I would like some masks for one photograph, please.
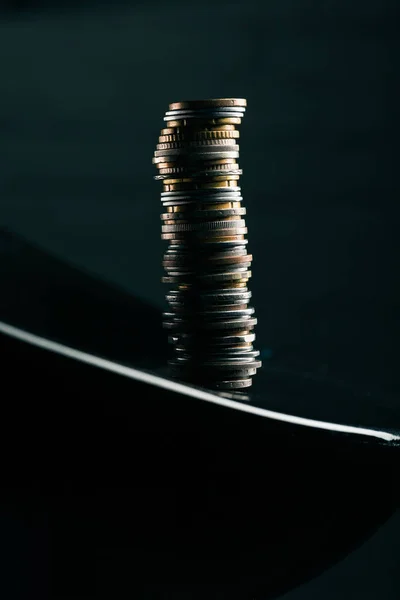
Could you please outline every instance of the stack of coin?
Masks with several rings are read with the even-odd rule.
[[[171,103],[164,117],[166,126],[161,132],[153,160],[158,170],[157,180],[162,182],[162,238],[170,242],[162,260],[166,275],[162,280],[173,288],[165,295],[170,308],[163,315],[165,328],[169,330],[170,340],[174,347],[173,357],[169,362],[173,376],[182,380],[217,389],[245,388],[252,384],[251,378],[261,365],[258,351],[253,348],[255,319],[253,309],[248,304],[252,293],[247,288],[252,257],[247,251],[245,218],[246,210],[243,206],[239,179],[242,172],[237,161],[239,156],[238,129],[246,107],[245,99],[219,99]]]

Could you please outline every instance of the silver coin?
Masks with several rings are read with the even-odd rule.
[[[222,241],[212,242],[206,239],[201,241],[194,239],[173,239],[169,241],[169,246],[170,250],[176,246],[182,247],[184,244],[188,250],[196,252],[210,252],[208,253],[224,250],[246,246],[248,243],[248,239],[243,239],[232,241]]]
[[[204,112],[200,113],[199,111],[168,111],[163,118],[164,122],[176,121],[180,121],[194,119],[204,120],[207,121],[216,119],[227,118],[237,118],[242,119],[244,116],[244,111],[234,111],[232,108],[225,111],[223,113],[221,108],[218,112],[214,111]]]
[[[222,370],[233,370],[256,369],[261,367],[262,363],[250,357],[249,358],[229,357],[224,357],[219,360],[218,359],[208,360],[201,360],[197,357],[195,357],[196,366],[209,367],[217,367]],[[173,360],[176,365],[189,363],[193,359],[182,356],[178,356]]]
[[[173,121],[173,122],[177,121],[181,123],[186,120],[193,120],[197,119],[200,121],[212,121],[220,119],[231,118],[238,119],[237,125],[241,125],[241,120],[245,115],[242,113],[226,112],[228,113],[220,114],[191,114],[187,113],[178,115],[177,114],[171,115],[167,115],[163,117],[163,121],[167,123]]]
[[[162,276],[162,282],[170,284],[177,283],[177,284],[198,283],[206,285],[209,285],[213,283],[224,282],[222,283],[231,282],[246,282],[250,279],[252,275],[251,271],[247,270],[240,272],[219,273],[214,276],[206,274],[206,275],[199,274],[198,271],[186,269],[183,268],[178,270],[174,266],[174,270],[165,268],[167,275]]]
[[[176,232],[162,233],[161,235],[161,239],[166,240],[181,240],[186,238],[190,239],[203,238],[205,243],[208,240],[215,241],[215,238],[231,237],[235,237],[245,235],[247,232],[247,228],[245,227],[235,229],[205,230],[196,230]],[[239,240],[230,240],[233,243]]]
[[[224,380],[238,378],[238,379],[256,375],[258,366],[250,365],[246,367],[232,368],[219,364],[211,365],[207,365],[203,363],[199,363],[185,362],[181,360],[177,363],[177,359],[172,359],[167,362],[176,374],[189,375],[189,374],[195,377],[200,375],[204,377],[207,375],[210,379],[217,380]]]
[[[220,288],[209,290],[183,290],[177,289],[169,291],[169,297],[174,297],[179,298],[182,296],[191,295],[199,301],[229,303],[230,299],[241,299],[245,296],[247,298],[251,297],[251,291],[249,291],[247,287],[239,288],[228,288],[220,287]]]
[[[200,196],[213,194],[217,195],[234,194],[240,194],[241,188],[238,186],[229,188],[205,189],[194,189],[193,192],[196,196]],[[166,197],[175,197],[184,196],[191,192],[185,191],[186,192],[178,191],[171,191],[167,192],[161,192],[161,198]]]
[[[180,274],[184,271],[197,273],[199,279],[199,283],[212,281],[217,283],[227,281],[233,281],[240,278],[237,276],[230,276],[230,274],[238,274],[243,273],[250,278],[251,272],[247,271],[251,265],[251,258],[236,263],[230,262],[228,266],[221,263],[209,264],[209,261],[194,261],[190,259],[183,260],[177,259],[164,259],[161,264],[169,275]],[[244,272],[238,269],[246,269]],[[228,277],[222,277],[225,273]]]
[[[165,233],[181,232],[192,231],[209,230],[232,229],[239,229],[245,227],[245,219],[239,219],[237,220],[230,220],[208,221],[202,221],[190,223],[179,223],[172,225],[162,225],[161,231]]]
[[[240,334],[236,334],[220,336],[214,336],[205,338],[204,342],[206,342],[213,346],[227,346],[229,347],[235,344],[247,343],[251,343],[256,339],[255,333],[242,333]],[[168,340],[174,344],[182,342],[186,345],[192,345],[196,343],[201,343],[203,339],[196,334],[186,334],[171,335]]]
[[[240,193],[236,191],[232,188],[233,191],[228,194],[215,193],[215,190],[208,190],[208,194],[198,194],[198,190],[189,190],[181,191],[179,195],[172,196],[165,193],[162,194],[160,199],[163,205],[168,206],[178,206],[199,204],[201,206],[208,203],[231,202],[242,202],[243,198]]]
[[[225,310],[229,310],[236,307],[241,307],[248,304],[248,298],[245,298],[238,301],[233,301],[229,304],[219,304],[217,303],[209,304],[199,301],[192,300],[191,298],[174,300],[176,299],[171,299],[167,294],[166,300],[170,307],[177,315],[184,311],[196,308],[197,310],[212,309],[220,307]]]
[[[196,219],[203,219],[213,218],[213,220],[220,218],[222,219],[227,217],[236,216],[241,216],[246,214],[246,208],[242,207],[237,208],[204,210],[196,210],[186,211],[171,213],[162,213],[160,217],[162,221],[169,220]]]
[[[201,328],[209,330],[229,330],[229,329],[241,331],[246,331],[254,328],[257,323],[257,318],[243,317],[232,320],[225,320],[210,322],[201,322]],[[177,318],[174,313],[173,316],[168,318],[165,317],[163,324],[166,328],[177,329],[187,329],[194,330],[199,325],[190,320]]]
[[[173,372],[172,367],[170,367],[172,378],[183,380],[181,381],[196,383],[201,386],[209,389],[222,390],[231,390],[238,389],[238,390],[247,388],[252,385],[252,380],[248,378],[244,379],[236,379],[216,381],[207,379],[203,377],[199,380],[191,378],[192,377],[186,377],[178,371],[174,376]]]
[[[243,330],[252,329],[257,323],[257,319],[249,317],[242,317],[242,318],[231,320],[210,322],[202,323],[202,327],[206,329],[234,329]]]
[[[190,321],[192,319],[198,320],[201,325],[206,318],[209,323],[213,323],[221,319],[228,320],[251,316],[256,311],[251,307],[231,310],[221,310],[207,311],[195,309],[191,311],[190,309],[172,313],[168,312],[163,312],[163,318],[167,320],[171,319],[177,319]]]
[[[206,338],[206,341],[215,346],[221,345],[228,346],[240,343],[247,343],[255,341],[255,333],[241,333],[239,334],[229,334],[221,336],[214,336]],[[180,342],[178,341],[182,340],[186,344],[194,343],[202,339],[196,334],[188,334],[180,334],[176,336],[172,336],[170,337],[177,341],[172,343]]]
[[[234,273],[238,274],[242,273],[246,274],[251,272],[247,270],[251,265],[251,259],[234,264],[230,263],[228,266],[221,263],[217,263],[214,265],[209,265],[208,261],[199,262],[191,260],[182,260],[178,259],[163,260],[162,265],[167,273],[169,275],[180,274],[184,272],[196,273],[199,279],[199,283],[204,282],[208,283],[212,281],[218,282],[231,281],[237,280],[240,277],[222,277],[222,275]],[[239,271],[238,269],[247,269],[245,271]]]
[[[194,139],[178,141],[158,143],[156,146],[156,150],[161,150],[177,148],[205,147],[222,146],[226,146],[237,145],[237,140],[230,138],[222,138],[220,139],[210,139],[206,140],[198,139]]]
[[[217,196],[208,195],[210,196],[199,197],[194,195],[192,196],[188,195],[184,198],[165,198],[161,199],[163,207],[196,206],[203,206],[209,204],[213,204],[233,202],[241,202],[243,198],[239,195],[235,196],[234,195],[226,197]]]
[[[165,112],[165,116],[173,116],[177,117],[182,115],[183,114],[197,114],[195,115],[207,114],[218,115],[233,112],[235,115],[239,113],[245,114],[246,108],[243,106],[220,106],[218,107],[190,108],[180,108],[169,110]],[[175,120],[180,120],[177,118],[175,118]]]
[[[252,345],[246,352],[226,347],[219,347],[195,345],[191,346],[184,346],[180,344],[174,344],[175,357],[184,357],[193,361],[199,360],[200,364],[205,357],[208,360],[219,360],[224,357],[245,357],[249,356],[255,358],[259,355],[259,351],[254,350]]]
[[[220,307],[224,310],[228,310],[232,309],[236,307],[242,307],[248,304],[249,299],[247,297],[239,300],[232,300],[229,304],[207,303],[200,300],[196,301],[191,299],[192,298],[174,300],[176,299],[169,299],[167,294],[166,300],[171,310],[172,310],[178,315],[184,311],[188,311],[191,309],[202,310],[207,309],[214,309]]]
[[[163,181],[167,179],[171,179],[173,177],[180,177],[182,178],[189,177],[192,179],[205,179],[215,177],[238,175],[242,175],[243,173],[242,169],[232,170],[217,170],[215,169],[207,171],[194,171],[188,168],[187,172],[178,174],[163,174],[154,176],[154,180],[159,181]]]
[[[222,248],[213,251],[208,248],[197,248],[193,249],[189,244],[184,241],[182,242],[177,241],[169,244],[165,254],[185,255],[184,254],[193,256],[195,252],[196,257],[200,255],[200,257],[211,257],[209,258],[218,257],[241,256],[247,254],[247,249],[239,246],[230,248]]]
[[[217,389],[225,390],[228,389],[239,389],[251,387],[252,383],[252,379],[237,379],[235,380],[228,380],[215,382],[214,387]]]
[[[223,282],[244,281],[250,279],[253,273],[247,268],[250,264],[250,263],[245,267],[241,267],[236,269],[235,270],[231,269],[227,271],[221,269],[219,272],[207,273],[201,273],[196,276],[200,282],[215,283]]]
[[[213,147],[215,146],[206,147],[202,146],[189,148],[177,148],[161,150],[156,150],[154,153],[154,157],[158,158],[163,157],[168,157],[184,155],[191,158],[204,155],[205,159],[210,160],[210,155],[214,158],[237,158],[239,155],[239,145],[235,144],[226,147],[226,149],[219,146]],[[227,156],[219,156],[219,154],[227,154]]]
[[[200,306],[219,306],[241,304],[245,304],[251,299],[252,293],[245,288],[238,288],[243,291],[239,294],[219,293],[221,294],[215,293],[211,295],[203,294],[201,292],[194,294],[193,293],[185,294],[181,292],[172,291],[165,295],[167,302],[179,305],[184,305],[194,298],[196,303]]]
[[[213,310],[198,310],[194,311],[194,317],[200,319],[209,318],[210,320],[219,319],[229,319],[242,317],[247,316],[254,315],[255,309],[251,307],[247,308],[238,310],[223,310],[219,309]],[[193,314],[189,310],[189,314],[183,313],[178,314],[184,318],[193,318]],[[163,317],[167,315],[171,315],[171,313],[163,313]]]

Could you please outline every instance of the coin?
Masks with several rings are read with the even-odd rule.
[[[185,110],[167,111],[164,117],[164,121],[187,120],[193,119],[200,120],[211,120],[227,118],[240,118],[244,116],[244,110],[239,107],[229,107],[225,108],[221,108],[211,109]]]
[[[185,219],[189,218],[193,220],[199,219],[220,218],[224,218],[234,216],[241,216],[246,214],[246,209],[243,207],[239,207],[233,208],[232,207],[220,209],[214,208],[210,210],[203,209],[203,210],[195,208],[194,210],[189,210],[178,212],[169,212],[160,214],[163,221],[169,220],[172,218],[176,220]]]
[[[217,144],[208,146],[199,144],[186,147],[178,147],[161,150],[157,150],[153,153],[155,158],[166,157],[170,158],[174,157],[185,156],[185,158],[204,160],[212,158],[239,158],[239,148],[237,144],[228,144],[230,145]]]
[[[201,322],[201,328],[204,329],[226,330],[230,329],[234,330],[236,329],[240,330],[244,329],[248,330],[253,329],[257,322],[257,318],[245,317],[229,320]],[[165,318],[162,324],[168,328],[177,329],[195,329],[199,327],[199,323],[193,323],[190,319],[188,320],[178,318],[175,314],[169,319]]]
[[[237,365],[229,365],[224,364],[219,361],[202,362],[196,361],[195,366],[189,357],[185,358],[179,356],[174,359],[169,360],[168,362],[171,367],[184,373],[185,372],[202,373],[206,368],[208,377],[218,378],[222,380],[230,378],[232,380],[237,377],[245,377],[256,374],[256,369],[260,366],[260,361],[252,361],[252,363]]]
[[[194,181],[189,184],[166,184],[163,181],[163,192],[188,192],[193,190],[198,191],[212,189],[222,189],[227,188],[232,189],[236,191],[238,188],[236,184],[236,180],[222,180],[224,181],[198,182]]]
[[[218,381],[214,386],[218,389],[240,389],[250,387],[252,384],[252,379],[246,378],[248,379],[237,379],[230,381],[229,380],[225,381]]]
[[[176,133],[174,129],[171,129],[172,133],[160,135],[158,139],[159,143],[180,142],[190,140],[208,140],[231,139],[238,139],[241,133],[237,130],[203,130],[187,131],[179,133]]]
[[[170,361],[171,375],[187,382],[201,384],[206,380],[207,386],[216,389],[238,389],[248,386],[261,363],[258,359],[259,351],[253,347],[255,324],[254,308],[250,306],[251,292],[247,287],[251,272],[252,255],[247,253],[247,230],[244,218],[246,211],[243,206],[239,179],[242,173],[237,160],[239,153],[239,132],[234,126],[240,124],[246,108],[244,99],[221,99],[172,103],[163,118],[168,123],[161,131],[152,161],[159,173],[154,178],[162,182],[161,199],[163,210],[161,217],[161,237],[169,243],[162,260],[165,274],[161,280],[173,287],[165,296],[170,309],[163,314],[163,327],[170,331],[169,338],[176,356]]]
[[[242,173],[241,169],[230,170],[222,168],[214,168],[202,171],[194,171],[187,169],[172,170],[170,169],[159,171],[161,175],[153,177],[156,180],[164,181],[175,175],[175,176],[180,175],[181,177],[185,175],[190,178],[191,181],[197,181],[203,178],[214,181],[236,181]]]
[[[207,131],[205,132],[214,131],[230,131],[237,132],[235,125],[231,124],[222,124],[219,126],[206,126],[200,129],[197,127],[194,128],[189,126],[179,127],[170,127],[161,129],[160,134],[161,136],[166,135],[185,134],[195,134],[198,132]]]
[[[215,197],[206,199],[206,197],[200,198],[195,198],[184,200],[177,200],[173,199],[167,200],[162,200],[163,207],[175,217],[175,214],[189,212],[195,209],[200,211],[209,209],[212,210],[220,210],[216,208],[218,206],[222,209],[241,208],[241,201],[235,202],[236,201],[226,202],[225,198],[215,196]]]
[[[222,336],[213,336],[210,341],[210,337],[206,338],[212,345],[217,346],[231,346],[240,343],[252,343],[255,339],[255,333],[243,332],[242,333],[230,334]],[[184,333],[186,334],[180,334],[177,336],[173,336],[171,340],[174,343],[180,340],[184,340],[186,344],[192,344],[199,340],[202,341],[198,335]]]
[[[243,227],[242,228],[234,229],[221,230],[213,231],[199,231],[195,230],[188,232],[176,232],[162,233],[161,235],[162,239],[167,240],[184,240],[186,236],[189,238],[195,239],[196,237],[203,238],[205,242],[208,239],[212,241],[224,241],[235,242],[238,236],[244,236],[247,232],[247,228]],[[227,238],[224,240],[223,238]]]
[[[220,139],[202,139],[190,140],[172,141],[160,143],[156,145],[156,150],[183,149],[190,150],[193,148],[209,148],[224,146],[234,146],[235,149],[238,149],[238,145],[236,143],[234,139],[228,138],[222,138]]]
[[[161,192],[161,199],[167,198],[171,197],[181,199],[180,197],[190,198],[189,193],[194,195],[197,197],[205,196],[203,197],[210,197],[211,193],[210,191],[202,189],[195,189],[186,191],[186,195],[181,191],[177,191]],[[234,196],[240,196],[241,188],[237,185],[235,190],[231,189],[227,190],[224,189],[217,192],[212,192],[215,194],[221,195],[229,194],[229,197]]]
[[[228,219],[216,221],[211,221],[203,220],[205,221],[185,222],[177,222],[173,225],[162,225],[162,232],[180,232],[193,231],[206,230],[233,229],[244,228],[245,224],[245,219],[238,219],[234,218],[237,220],[228,220]]]
[[[157,169],[181,169],[192,170],[196,172],[201,171],[207,171],[211,169],[219,169],[223,168],[228,170],[230,169],[234,170],[239,168],[239,163],[234,159],[221,159],[217,160],[212,160],[208,161],[201,165],[190,163],[184,163],[182,162],[178,163],[178,161],[167,163],[157,163]]]
[[[185,175],[178,177],[162,177],[164,186],[175,185],[187,184],[196,185],[197,181],[199,181],[190,174],[189,176],[185,174]],[[229,187],[227,184],[237,181],[240,177],[237,175],[230,175],[229,173],[225,173],[222,175],[212,173],[212,177],[208,178],[209,184],[215,184],[221,182],[225,184],[224,187]],[[200,180],[199,185],[204,186],[204,181]]]
[[[177,165],[176,162],[174,167],[162,167],[158,166],[159,175],[165,175],[185,174],[193,178],[206,177],[213,174],[230,175],[241,175],[242,171],[239,167],[238,163],[234,163],[222,165],[214,164],[207,165],[209,164],[202,165],[201,169],[193,165]],[[167,177],[154,176],[159,180],[167,179]]]
[[[217,129],[224,125],[241,125],[241,118],[235,117],[227,117],[214,119],[216,118],[205,119],[201,120],[199,124],[202,130],[206,126],[213,126]],[[189,125],[193,125],[193,123],[190,123],[190,119],[173,120],[169,120],[164,118],[164,120],[168,120],[168,128],[176,128],[185,127]]]
[[[239,317],[248,316],[254,314],[254,308],[250,307],[251,308],[238,309],[234,308],[230,310],[222,310],[218,308],[214,310],[201,310],[203,311],[195,310],[194,313],[196,318],[203,319],[205,318],[213,320],[217,319],[230,319]],[[193,314],[190,310],[188,313],[180,313],[179,316],[182,317]],[[171,315],[176,313],[163,313],[167,318]]]
[[[161,200],[163,203],[172,201],[174,202],[187,203],[185,204],[196,202],[202,203],[235,202],[240,202],[242,198],[239,187],[234,188],[230,187],[223,187],[217,190],[200,188],[196,189],[176,190],[166,191],[161,193]]]
[[[204,124],[204,126],[199,128],[198,123],[191,122],[193,123],[180,127],[170,127],[161,129],[160,134],[161,135],[188,134],[192,135],[202,131],[232,131],[236,132],[238,131],[235,126],[235,124],[223,124],[211,125],[208,123]],[[197,126],[193,127],[194,123]]]
[[[252,277],[252,272],[246,269],[242,272],[238,271],[230,271],[219,273],[208,273],[204,275],[198,275],[197,277],[200,281],[214,283],[225,282],[238,281],[247,281]]]
[[[200,108],[229,107],[233,106],[245,108],[247,105],[247,101],[242,98],[221,98],[217,99],[193,100],[170,103],[169,108],[170,111],[177,110],[183,110],[188,109],[192,110]]]

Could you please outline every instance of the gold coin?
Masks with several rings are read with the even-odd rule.
[[[178,224],[191,223],[192,221],[190,218],[188,219],[175,219],[163,220],[162,222],[162,226],[167,225],[174,225]],[[214,219],[222,222],[243,220],[243,217],[240,215],[234,215],[230,216],[217,219]]]
[[[167,163],[169,162],[165,163],[159,163],[157,164],[157,168],[160,169],[174,168],[176,167],[176,163],[171,162]]]
[[[222,125],[212,126],[205,126],[203,129],[203,130],[208,131],[217,131],[221,130],[230,131],[237,131],[234,125],[235,124],[220,124]]]
[[[184,191],[196,189],[212,189],[217,188],[238,187],[235,181],[225,181],[212,181],[208,183],[200,182],[193,182],[190,186],[186,185],[178,184],[164,184],[163,192],[178,191]]]
[[[186,185],[178,184],[166,184],[163,181],[163,192],[179,191],[183,191],[199,189],[205,189],[222,188],[229,187],[230,182],[223,181],[223,182],[214,181],[207,184],[203,183],[199,183],[193,182],[190,186]]]
[[[244,236],[247,232],[247,227],[238,228],[235,236],[225,235],[227,236],[222,235],[223,231],[222,230],[217,232],[209,231],[202,231],[171,233],[161,233],[161,239],[166,240],[186,240],[189,238],[200,238],[205,240],[220,241],[236,241],[240,238],[237,236],[242,236],[241,239],[244,239]]]
[[[240,176],[236,175],[219,175],[210,177],[208,178],[212,180],[210,181],[217,181],[215,182],[224,181],[235,181],[239,180]],[[163,184],[166,185],[176,184],[181,183],[188,183],[196,181],[192,178],[175,178],[173,179],[167,179],[163,180]]]
[[[217,165],[232,165],[232,169],[233,168],[239,168],[235,158],[230,158],[228,159],[223,159],[211,160],[203,161],[203,165],[208,166],[206,167]],[[157,162],[157,169],[166,168],[178,168],[176,162],[167,162],[163,163]],[[237,165],[238,166],[233,166],[233,165]]]
[[[161,239],[168,240],[175,240],[179,242],[191,239],[201,238],[205,243],[210,242],[218,242],[216,241],[226,242],[224,241],[234,242],[238,241],[240,235],[244,236],[246,234],[232,232],[234,234],[223,236],[219,231],[217,236],[214,231],[214,236],[211,232],[197,231],[192,231],[188,232],[161,232]]]
[[[212,99],[198,100],[177,102],[169,104],[169,111],[178,110],[182,110],[186,109],[193,110],[205,108],[232,107],[246,107],[247,103],[246,99],[238,98],[221,98],[217,99]]]
[[[193,182],[193,178],[178,178],[174,179],[167,179],[163,180],[163,184],[165,185],[169,185],[181,183],[189,183]]]
[[[159,143],[167,143],[185,141],[189,140],[230,139],[236,139],[240,137],[240,132],[236,130],[230,131],[219,130],[211,131],[203,130],[201,131],[189,131],[186,133],[179,133],[159,136]]]
[[[232,158],[226,158],[224,159],[208,160],[202,163],[205,165],[217,165],[232,164],[236,164],[236,160],[238,159]]]
[[[208,173],[214,171],[225,171],[238,170],[240,166],[236,163],[229,165],[210,165],[204,166],[204,171]],[[170,175],[182,173],[188,173],[188,169],[187,167],[179,167],[161,168],[158,166],[160,176],[161,175]],[[194,170],[189,170],[191,172]]]
[[[241,234],[238,234],[233,236],[227,237],[225,237],[219,241],[227,241],[232,242],[239,241],[245,239],[245,236]],[[213,239],[212,242],[218,241],[218,239]]]
[[[176,212],[181,213],[187,211],[192,211],[195,206],[197,210],[220,210],[236,208],[241,208],[241,202],[228,202],[216,204],[205,204],[200,201],[194,201],[189,205],[182,205],[170,206],[166,207],[168,213],[172,213]]]
[[[236,142],[231,138],[222,138],[220,139],[207,139],[169,142],[165,143],[160,143],[156,145],[156,150],[166,150],[186,148],[196,148],[221,147],[225,152],[224,147],[234,145],[237,149]]]
[[[210,160],[206,160],[202,161],[200,166],[200,170],[217,167],[221,167],[221,166],[232,169],[238,168],[238,164],[235,157],[230,159]],[[164,163],[157,163],[157,168],[191,168],[186,165],[180,165],[178,166],[176,162],[166,162]]]
[[[194,132],[199,131],[199,129],[195,127],[192,128],[188,127],[181,127],[183,128],[176,127],[174,128],[170,127],[161,129],[160,135],[182,134],[186,134]],[[226,124],[219,126],[205,127],[200,131],[237,131],[233,125]]]
[[[226,118],[212,119],[195,119],[197,128],[204,127],[205,122],[209,125],[241,125],[241,118],[237,117],[224,117]],[[192,126],[194,125],[191,119],[181,119],[183,120],[169,121],[168,123],[169,127],[175,127],[173,128]]]

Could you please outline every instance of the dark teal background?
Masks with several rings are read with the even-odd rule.
[[[246,97],[249,103],[240,138],[243,197],[248,210],[249,248],[255,257],[251,287],[259,320],[258,342],[265,359],[278,368],[308,371],[312,375],[352,382],[372,393],[383,390],[400,404],[398,379],[400,319],[399,257],[398,76],[398,2],[386,0],[284,0],[229,2],[207,0],[203,2],[163,2],[88,3],[70,11],[67,4],[42,3],[42,10],[16,14],[11,1],[0,19],[0,224],[68,261],[117,284],[161,308],[164,290],[161,284],[160,185],[154,181],[151,159],[168,102],[186,99],[228,96]],[[393,577],[399,554],[398,538],[389,527],[370,550],[366,547],[311,584],[286,596],[291,598],[398,598]],[[367,572],[371,560],[375,571]]]
[[[1,89],[0,100],[0,223],[64,258],[130,290],[134,294],[162,307],[159,183],[154,182],[151,157],[168,103],[179,99],[242,95],[248,99],[248,111],[242,126],[241,156],[243,196],[248,209],[249,247],[255,258],[251,285],[259,320],[258,337],[265,356],[288,368],[306,369],[315,374],[353,380],[373,391],[383,387],[390,393],[397,386],[399,318],[398,264],[399,182],[397,163],[398,108],[396,91],[398,46],[397,3],[386,1],[288,1],[257,2],[250,0],[244,3],[212,2],[155,2],[96,7],[94,2],[75,10],[46,6],[33,14],[6,12],[0,24]]]

